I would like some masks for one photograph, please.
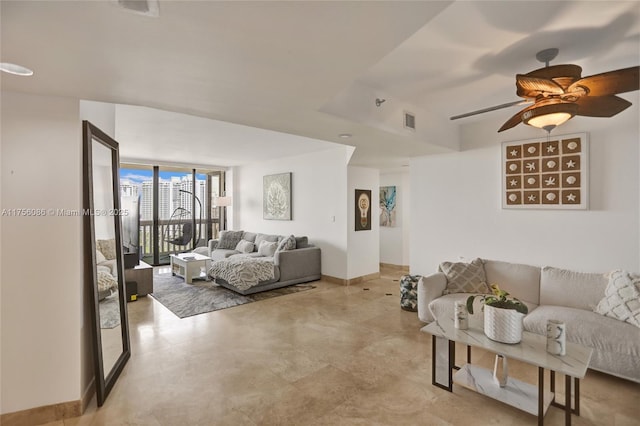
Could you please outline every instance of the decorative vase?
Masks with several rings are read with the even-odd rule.
[[[484,331],[486,336],[493,340],[498,342],[512,344],[519,343],[522,338],[523,325],[522,320],[525,315],[513,309],[496,308],[485,304],[484,309]]]
[[[508,364],[507,359],[504,355],[496,354],[495,358],[493,376],[494,381],[501,387],[506,387],[508,379]]]
[[[455,301],[454,324],[454,328],[464,330],[468,329],[468,313],[465,302],[461,301]]]
[[[564,356],[566,353],[566,327],[565,323],[558,320],[549,319],[547,323],[547,352],[556,355]]]

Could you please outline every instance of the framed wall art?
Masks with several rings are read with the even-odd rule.
[[[279,173],[281,174],[268,175],[263,177],[263,218],[269,220],[292,220],[292,210],[291,179],[292,173]]]
[[[396,227],[396,186],[382,186],[380,189],[380,227]]]
[[[589,155],[588,135],[583,133],[544,138],[502,143],[502,209],[588,209]]]
[[[371,230],[371,190],[365,190],[355,189],[355,231]]]

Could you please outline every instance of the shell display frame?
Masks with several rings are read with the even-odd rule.
[[[503,142],[501,148],[502,156],[501,169],[502,167],[502,209],[559,209],[582,210],[588,209],[589,193],[589,142],[587,133],[574,133],[524,140]]]

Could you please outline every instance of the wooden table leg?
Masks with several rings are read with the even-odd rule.
[[[565,375],[565,425],[570,426],[571,424],[571,387],[572,377],[568,375]]]
[[[544,368],[538,366],[538,425],[543,426],[544,422]]]

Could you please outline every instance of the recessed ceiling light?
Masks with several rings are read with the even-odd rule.
[[[343,133],[338,135],[340,136],[338,137],[346,139],[352,137],[352,134],[348,133]]]
[[[2,62],[0,65],[0,70],[11,74],[23,76],[30,76],[34,73],[32,70],[17,64]]]

